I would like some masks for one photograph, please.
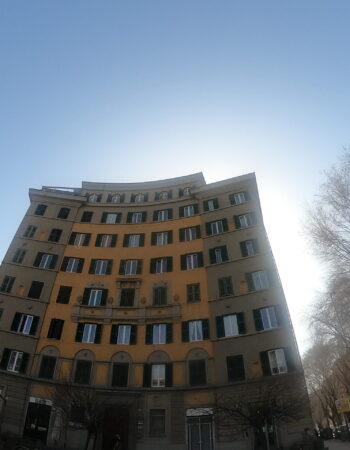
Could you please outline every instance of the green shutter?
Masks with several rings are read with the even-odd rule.
[[[213,249],[209,249],[209,258],[210,264],[212,264],[216,263],[215,248],[211,248]]]
[[[17,332],[20,321],[23,314],[18,312],[16,312],[13,319],[11,327],[11,331]]]
[[[187,269],[186,262],[186,255],[181,255],[181,270],[185,270]]]
[[[147,326],[146,324],[146,331],[145,340],[145,344],[147,344],[148,345],[153,343],[153,326],[152,324],[148,324]]]
[[[168,209],[168,220],[172,220],[173,218],[173,210],[172,209]]]
[[[173,325],[172,323],[168,323],[167,325],[166,323],[166,343],[172,343],[173,335]]]
[[[247,257],[248,255],[246,243],[246,241],[241,241],[243,242],[240,242],[241,255],[244,257]]]
[[[199,252],[197,253],[198,257],[198,267],[202,267],[203,265],[203,253],[201,252]]]
[[[107,214],[107,212],[103,212],[102,215],[101,219],[101,223],[106,223],[107,217],[108,212]]]
[[[35,335],[36,333],[36,332],[38,325],[39,321],[39,317],[38,316],[34,316],[33,319],[31,327],[30,332],[29,334],[31,335]]]
[[[24,374],[26,371],[27,366],[29,359],[29,354],[24,352],[23,351],[22,358],[22,359],[19,370],[19,373]]]
[[[84,329],[84,323],[78,323],[77,326],[76,334],[75,339],[76,342],[82,342],[82,340]]]
[[[245,323],[244,316],[243,312],[240,312],[236,314],[237,318],[237,322],[238,326],[239,334],[245,334],[246,332],[246,328]]]
[[[83,244],[83,246],[88,246],[90,242],[91,235],[90,233],[86,233],[85,236]]]
[[[101,306],[105,306],[106,304],[106,302],[108,294],[108,289],[102,289],[101,302]]]
[[[167,363],[165,366],[165,386],[167,387],[171,387],[173,383],[172,376],[172,363]]]
[[[39,252],[36,257],[33,264],[34,267],[38,267],[40,263],[41,259],[44,254],[45,253]]]
[[[184,342],[188,342],[189,340],[189,326],[188,322],[182,322],[182,341]]]
[[[142,213],[142,222],[146,222],[147,218],[147,213],[148,212],[144,211]]]
[[[77,273],[81,273],[82,271],[83,265],[84,263],[84,259],[80,258],[79,259],[77,271]]]
[[[7,367],[11,352],[11,350],[7,348],[4,348],[2,357],[1,361],[0,366],[1,369],[6,370],[7,368]]]
[[[254,319],[256,331],[260,331],[264,330],[263,322],[262,321],[260,309],[256,309],[252,311],[254,312],[253,313]]]
[[[111,330],[110,340],[110,344],[115,344],[117,343],[118,331],[118,325],[112,325]]]
[[[116,246],[117,238],[117,234],[113,234],[111,240],[111,247],[115,247]]]
[[[224,337],[225,336],[224,325],[223,316],[217,316],[216,319],[217,337],[220,338]]]
[[[202,323],[203,339],[205,340],[210,338],[209,327],[209,320],[207,319],[202,319]]]
[[[167,257],[166,260],[167,260],[166,264],[167,272],[172,272],[173,268],[172,259],[172,257]]]
[[[135,325],[131,325],[130,338],[130,345],[136,345],[137,337],[137,326]]]
[[[69,243],[68,241],[69,245],[74,245],[75,239],[77,234],[76,232],[72,232],[70,236]]]
[[[125,268],[126,260],[121,260],[120,263],[119,274],[121,275],[125,274]]]
[[[82,305],[88,305],[89,300],[90,296],[91,289],[89,288],[85,288],[84,291],[82,301]]]
[[[113,260],[109,259],[107,263],[106,274],[109,274],[107,275],[111,274],[112,270]]]
[[[207,236],[208,236],[212,235],[211,222],[206,222],[205,224],[206,232]]]
[[[264,376],[266,376],[271,375],[270,362],[269,364],[268,352],[266,351],[262,352],[260,352],[260,356],[262,371]]]
[[[150,387],[151,385],[151,367],[153,367],[149,364],[144,364],[143,379],[143,387]]]
[[[228,231],[228,222],[226,218],[222,218],[224,219],[221,219],[223,227],[223,231],[226,232]]]
[[[94,343],[99,344],[101,342],[102,326],[103,325],[99,324],[96,326],[96,330]]]
[[[199,210],[198,204],[193,204],[193,206],[194,214],[198,214]]]
[[[180,242],[183,242],[185,239],[185,229],[181,228],[180,230],[179,228],[179,238]]]
[[[95,273],[96,261],[95,259],[92,259],[90,263],[89,272],[89,274],[93,274]]]
[[[184,206],[180,206],[182,207],[179,207],[179,217],[184,217]]]

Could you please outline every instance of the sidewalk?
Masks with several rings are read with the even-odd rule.
[[[332,439],[334,440],[325,440],[324,442],[326,448],[327,446],[329,450],[350,450],[350,441],[342,442],[343,441]]]

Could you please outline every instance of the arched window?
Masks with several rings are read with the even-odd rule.
[[[111,370],[111,385],[117,387],[127,387],[129,383],[131,377],[130,370],[132,361],[130,355],[125,352],[119,352],[114,354],[111,361],[112,365]]]

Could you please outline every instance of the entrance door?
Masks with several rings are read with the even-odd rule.
[[[188,450],[213,450],[212,422],[212,416],[198,416],[196,417],[187,417],[188,427]]]
[[[46,443],[49,425],[51,410],[51,406],[43,404],[30,402],[28,405],[26,420],[23,435],[40,441]]]
[[[109,407],[105,409],[105,413],[103,431],[103,443],[102,450],[111,450],[113,447],[113,441],[117,433],[120,437],[121,445],[121,450],[128,450],[129,417],[129,412],[128,408],[124,407]]]

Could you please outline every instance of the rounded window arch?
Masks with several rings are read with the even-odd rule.
[[[192,386],[203,385],[207,384],[211,377],[210,375],[211,371],[209,365],[209,355],[204,349],[200,348],[194,348],[189,351],[186,358],[187,360],[187,374],[188,384]]]
[[[60,353],[58,348],[54,346],[46,346],[41,350],[38,362],[37,369],[37,377],[45,379],[51,379],[56,378],[60,368],[59,365],[59,359]]]
[[[94,373],[93,374],[94,363],[96,360],[95,355],[92,351],[83,349],[85,350],[81,350],[75,355],[72,370],[72,381],[75,383],[85,385],[91,384],[93,379]]]
[[[126,387],[131,384],[132,384],[133,374],[131,371],[132,363],[132,359],[130,355],[126,352],[117,352],[112,356],[111,361],[110,378],[110,382],[111,386],[116,387]]]
[[[160,388],[172,386],[173,380],[173,369],[171,361],[167,353],[163,351],[156,351],[151,353],[148,357],[147,362],[144,366],[143,383],[144,387]]]

